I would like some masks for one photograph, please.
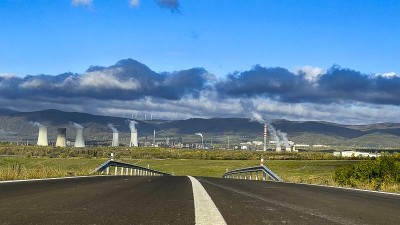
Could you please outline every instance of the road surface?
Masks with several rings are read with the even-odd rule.
[[[400,196],[351,190],[296,184],[256,181],[197,177],[193,178],[185,177],[142,177],[120,176],[99,176],[95,177],[22,182],[0,183],[0,224],[179,224],[262,224],[400,224]]]

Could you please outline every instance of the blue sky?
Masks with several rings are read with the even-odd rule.
[[[74,5],[71,0],[2,0],[0,4],[0,72],[23,76],[27,74],[57,74],[69,71],[79,73],[83,72],[91,65],[109,66],[123,58],[132,58],[144,63],[157,72],[202,67],[220,77],[236,70],[247,70],[257,64],[265,66],[279,66],[291,69],[306,65],[328,68],[334,64],[368,73],[400,72],[400,64],[398,60],[400,33],[400,1],[334,0],[321,1],[317,0],[292,1],[284,0],[205,0],[197,1],[179,0],[179,13],[160,7],[152,0],[141,0],[137,6],[131,6],[128,0],[93,0],[90,5]]]
[[[134,113],[152,113],[156,118],[179,119],[194,117],[247,117],[256,112],[267,119],[320,120],[351,124],[359,124],[383,122],[400,122],[400,65],[399,61],[400,45],[400,1],[379,0],[180,0],[1,0],[0,5],[0,106],[21,111],[43,110],[48,108],[119,116]],[[36,76],[43,73],[50,76]]]

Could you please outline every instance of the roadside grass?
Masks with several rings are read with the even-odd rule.
[[[263,163],[285,181],[290,182],[296,182],[318,184],[334,185],[335,183],[332,178],[334,170],[340,166],[353,164],[359,161],[341,160],[268,160]],[[259,165],[260,161],[256,160],[202,160],[180,159],[157,160],[151,159],[144,159],[139,162],[138,165],[145,166],[149,165],[151,168],[178,175],[205,176],[216,177],[220,177],[224,174],[226,170],[230,170]]]
[[[54,177],[89,175],[93,170],[108,159],[67,158],[36,158],[9,157],[5,158],[0,158],[0,180],[28,179]],[[224,174],[226,170],[229,170],[259,165],[259,160],[210,160],[188,159],[118,159],[128,163],[136,163],[141,166],[147,167],[148,165],[153,169],[174,174],[175,175],[182,175],[220,177]],[[358,161],[340,160],[267,160],[264,164],[277,173],[284,181],[323,184],[331,184],[333,171],[339,166],[352,164]]]

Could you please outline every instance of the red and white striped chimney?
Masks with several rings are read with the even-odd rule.
[[[267,149],[267,123],[264,123],[264,146],[263,151],[266,151]]]

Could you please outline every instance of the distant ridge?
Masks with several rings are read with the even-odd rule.
[[[375,124],[365,125],[344,125],[321,121],[301,121],[275,120],[270,123],[277,129],[288,134],[289,140],[294,140],[298,143],[305,144],[346,145],[356,146],[393,147],[400,146],[400,124],[394,123]],[[43,123],[55,132],[56,128],[61,126],[70,127],[68,134],[73,138],[74,130],[69,123],[72,122],[78,123],[85,127],[86,136],[90,139],[109,139],[111,131],[107,124],[111,122],[120,133],[122,137],[128,138],[129,134],[128,118],[115,117],[89,114],[90,113],[68,112],[52,109],[30,112],[20,112],[8,109],[0,109],[0,129],[23,136],[34,138],[37,132],[36,128],[28,123],[32,121]],[[241,137],[241,140],[253,140],[257,139],[261,140],[263,125],[245,118],[212,118],[208,119],[196,118],[171,121],[167,120],[149,120],[145,121],[137,120],[137,127],[139,131],[139,136],[151,140],[153,132],[156,129],[158,138],[167,137],[189,137],[193,138],[194,133],[199,132],[206,134],[209,137],[217,137],[234,136]],[[5,138],[0,136],[0,139]]]

